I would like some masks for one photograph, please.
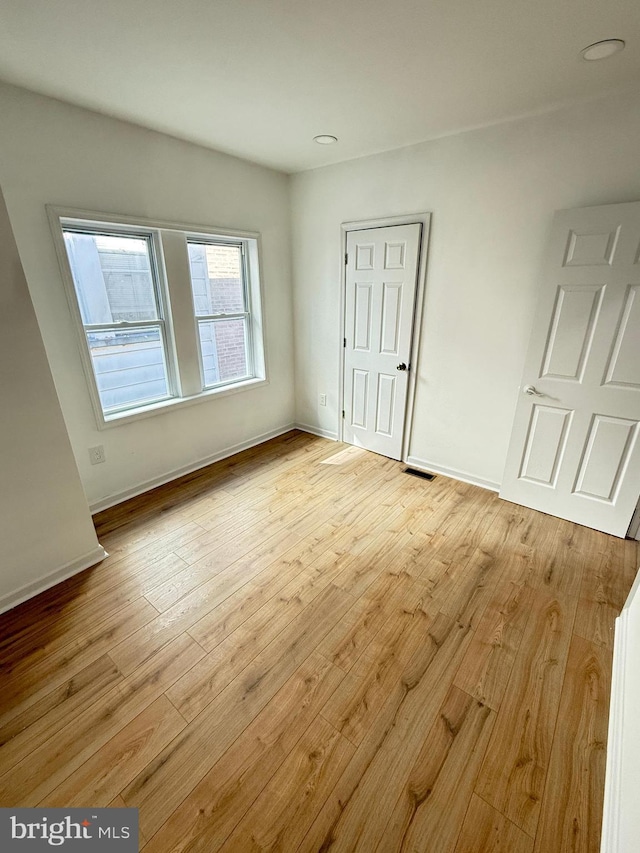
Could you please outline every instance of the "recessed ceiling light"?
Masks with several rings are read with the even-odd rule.
[[[314,137],[314,141],[319,144],[324,145],[328,145],[336,143],[338,140],[338,138],[332,135],[322,134]]]
[[[581,52],[583,59],[590,61],[601,60],[609,57],[618,52],[622,51],[625,46],[625,42],[620,39],[607,39],[595,43],[583,49]]]

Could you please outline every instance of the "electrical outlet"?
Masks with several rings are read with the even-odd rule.
[[[104,446],[100,445],[88,449],[89,456],[91,464],[94,465],[100,464],[105,462],[106,458],[105,453]]]
[[[319,397],[319,401],[321,406],[326,406],[327,404],[327,398],[326,394],[320,394]]]

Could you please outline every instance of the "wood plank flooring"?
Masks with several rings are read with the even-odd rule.
[[[600,836],[614,624],[638,567],[637,545],[505,502],[490,492],[439,476],[431,482],[405,475],[402,463],[295,431],[101,513],[96,520],[100,540],[110,555],[105,561],[0,617],[0,806],[127,806],[140,808],[140,844],[146,853],[257,853],[261,851],[371,853],[598,853]]]

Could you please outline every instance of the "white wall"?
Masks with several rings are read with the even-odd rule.
[[[640,99],[628,92],[551,114],[504,124],[297,175],[292,180],[292,218],[294,254],[297,421],[335,434],[340,406],[338,398],[339,340],[340,222],[425,211],[433,212],[421,354],[410,456],[496,484],[500,483],[536,298],[536,283],[553,213],[555,209],[640,200]],[[320,392],[329,395],[326,409],[317,405]]]
[[[2,547],[0,566],[0,612],[67,575],[98,561],[104,553],[99,546],[72,452],[3,198],[0,192],[0,401],[0,469],[2,476],[0,495],[0,540]]]
[[[0,179],[80,474],[91,505],[105,504],[112,498],[279,429],[293,422],[292,322],[289,226],[289,180],[286,175],[13,87],[0,84]],[[46,214],[45,203],[180,222],[261,232],[266,345],[270,384],[223,398],[213,399],[99,432],[96,426]],[[97,466],[89,465],[88,447],[104,444],[107,462]]]

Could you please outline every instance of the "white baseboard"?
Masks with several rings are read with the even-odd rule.
[[[100,562],[109,555],[102,546],[98,546],[96,549],[68,563],[43,577],[24,585],[14,592],[5,595],[0,598],[0,614],[33,597],[84,570]]]
[[[482,479],[468,473],[438,465],[413,456],[407,456],[406,464],[419,470],[439,474],[498,493],[500,489],[500,484],[495,482]]]
[[[296,423],[294,427],[300,430],[317,436],[326,438],[334,441],[338,441],[338,437],[337,432],[328,430],[302,423]]]
[[[95,514],[152,489],[170,482],[180,477],[193,472],[245,450],[287,433],[293,429],[298,428],[296,424],[290,423],[232,446],[223,449],[198,461],[146,481],[130,489],[108,496],[90,504],[91,513]]]

